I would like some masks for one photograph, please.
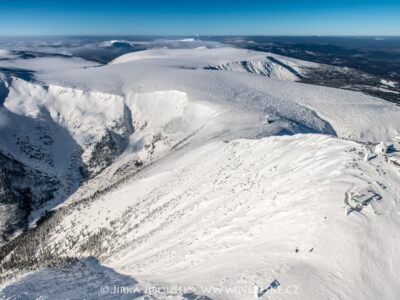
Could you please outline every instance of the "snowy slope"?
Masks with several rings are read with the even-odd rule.
[[[295,81],[309,63],[264,53],[223,47],[214,49],[201,47],[193,49],[157,49],[126,54],[107,65],[91,67],[81,63],[71,63],[71,58],[57,58],[60,68],[44,68],[34,59],[14,63],[36,72],[34,81],[8,77],[2,79],[3,101],[1,105],[0,152],[8,155],[6,167],[25,173],[36,169],[60,182],[55,198],[42,207],[32,207],[31,220],[46,208],[58,206],[35,226],[0,249],[1,286],[0,297],[11,297],[22,290],[28,298],[59,295],[63,298],[104,297],[119,299],[119,294],[99,295],[100,286],[136,286],[140,293],[128,298],[151,296],[155,299],[195,299],[203,296],[212,299],[393,299],[400,293],[395,276],[400,269],[396,242],[399,238],[398,204],[400,169],[393,161],[400,147],[398,143],[384,153],[376,154],[374,145],[382,141],[392,144],[400,130],[400,107],[360,93],[302,84]],[[189,291],[150,295],[146,290],[146,285],[172,288],[176,286],[186,287]],[[68,292],[73,285],[82,285],[82,293]],[[57,287],[46,284],[46,278],[56,277]],[[91,257],[99,259],[101,267]]]
[[[216,112],[211,106],[189,103],[185,94],[177,91],[136,94],[126,99],[120,96],[95,92],[90,92],[50,85],[44,86],[14,78],[7,82],[6,98],[1,109],[4,124],[0,129],[0,151],[24,164],[26,169],[32,169],[59,180],[57,191],[43,207],[34,207],[30,219],[35,219],[41,212],[57,204],[75,191],[82,181],[93,177],[111,164],[117,158],[123,162],[135,160],[138,167],[147,164],[155,157],[160,156],[196,130]],[[152,114],[154,109],[165,111],[164,118],[156,117]],[[121,165],[113,164],[114,170],[120,170]]]
[[[314,64],[253,51],[230,48],[220,48],[214,49],[198,48],[196,49],[158,49],[136,52],[124,55],[107,66],[66,71],[61,74],[52,73],[48,76],[45,72],[37,75],[41,80],[61,86],[72,86],[82,90],[91,90],[120,95],[138,92],[146,92],[176,90],[186,93],[190,99],[205,101],[227,105],[228,109],[239,106],[243,110],[271,111],[277,114],[288,115],[291,107],[296,111],[307,108],[313,111],[321,118],[329,122],[337,134],[344,138],[366,142],[391,141],[399,132],[400,121],[398,117],[399,109],[396,105],[356,92],[298,83],[290,80],[277,80],[278,75],[270,79],[246,72],[226,71],[217,71],[203,68],[212,65],[223,65],[244,61],[269,61],[269,56],[301,72],[301,65],[318,67]],[[289,117],[297,119],[302,116],[293,117],[294,113]],[[280,64],[274,72],[279,72]]]
[[[283,299],[326,298],[337,297],[343,299],[374,298],[392,299],[399,293],[395,275],[381,276],[388,267],[398,271],[400,261],[396,259],[397,246],[392,241],[399,238],[396,197],[399,193],[399,172],[383,161],[364,162],[363,158],[366,148],[355,143],[317,135],[298,135],[291,137],[277,137],[258,140],[238,140],[228,143],[218,142],[203,146],[184,155],[177,153],[133,178],[116,189],[65,212],[43,246],[62,256],[99,256],[106,265],[121,273],[140,280],[142,286],[149,283],[164,286],[178,285],[195,289],[199,295],[205,292],[202,288],[213,286],[219,293],[205,293],[213,299],[252,299],[253,282],[263,288],[275,279],[280,281]],[[369,187],[383,196],[383,200],[371,202],[360,213],[345,214],[344,201],[346,192],[360,190]],[[250,294],[230,293],[224,289],[238,285]],[[97,236],[94,243],[90,236]]]

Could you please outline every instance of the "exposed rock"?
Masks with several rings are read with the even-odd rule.
[[[0,216],[0,245],[8,240],[19,230],[25,229],[28,224],[28,218],[32,210],[46,202],[54,198],[54,194],[60,185],[60,182],[48,175],[38,170],[31,169],[14,159],[0,152]]]

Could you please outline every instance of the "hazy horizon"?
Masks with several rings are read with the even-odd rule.
[[[376,1],[368,0],[342,0],[330,2],[312,0],[298,1],[291,0],[275,1],[195,1],[189,2],[177,0],[168,3],[158,0],[146,4],[139,1],[86,1],[82,3],[76,0],[55,2],[46,0],[34,1],[19,0],[0,3],[0,36],[71,36],[124,35],[181,36],[206,35],[290,36],[400,36],[400,2],[391,0]]]

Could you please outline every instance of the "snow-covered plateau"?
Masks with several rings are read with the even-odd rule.
[[[357,92],[306,84],[297,81],[311,68],[319,68],[318,64],[272,54],[220,46],[182,49],[159,48],[125,54],[104,65],[69,56],[40,56],[24,58],[5,50],[0,52],[0,117],[0,299],[400,299],[400,288],[397,278],[400,268],[400,106]],[[181,40],[185,44],[197,41]]]

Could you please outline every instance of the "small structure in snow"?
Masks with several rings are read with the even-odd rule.
[[[367,152],[364,157],[364,161],[367,162],[377,157],[377,155],[375,154],[369,153]]]
[[[379,155],[383,155],[386,154],[388,149],[388,145],[386,143],[382,142],[378,144],[375,148],[375,153]]]
[[[345,194],[345,198],[344,202],[346,206],[346,211],[347,215],[354,211],[359,212],[365,207],[372,201],[382,200],[382,197],[372,189],[368,188],[357,192],[348,192]]]
[[[256,297],[259,298],[268,292],[269,290],[278,288],[280,285],[280,284],[276,278],[274,281],[270,283],[270,285],[266,288],[262,290],[256,285],[255,286]]]
[[[366,162],[369,161],[369,153],[366,153],[364,157],[364,161]]]
[[[267,125],[275,122],[276,120],[277,122],[277,117],[270,115],[266,115],[265,117],[264,124]]]
[[[396,143],[389,146],[388,145],[387,153],[387,157],[388,161],[397,167],[400,167],[400,136],[398,136],[394,139]]]

